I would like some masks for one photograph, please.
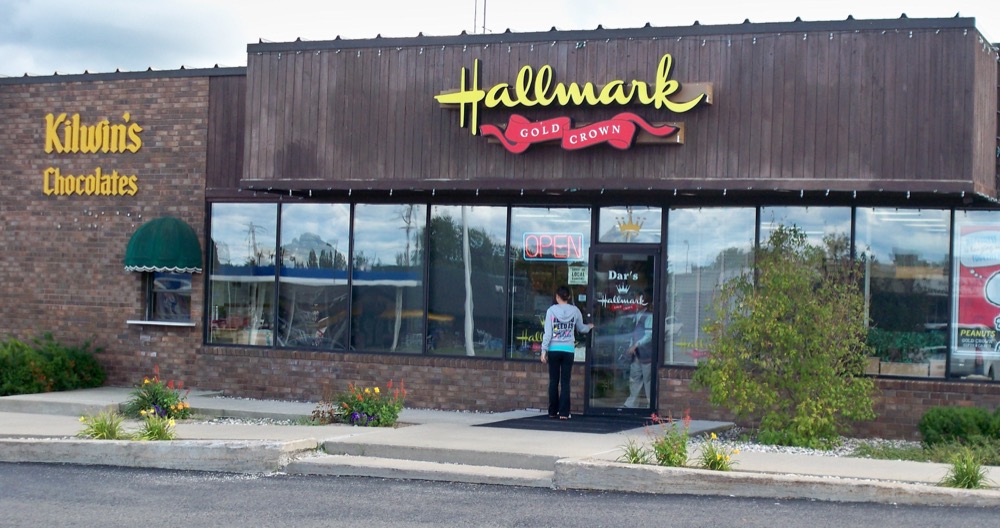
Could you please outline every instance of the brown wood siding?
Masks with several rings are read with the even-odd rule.
[[[244,165],[246,76],[210,77],[209,93],[208,131],[206,163],[206,190],[230,190],[238,188]]]
[[[543,188],[824,190],[973,191],[996,195],[992,157],[986,171],[983,135],[992,135],[997,126],[976,109],[997,107],[995,90],[996,64],[981,48],[976,30],[920,28],[905,31],[868,30],[713,34],[702,37],[600,39],[545,40],[472,44],[419,45],[420,39],[407,39],[404,46],[378,46],[338,49],[329,42],[310,50],[308,42],[295,43],[296,50],[251,52],[248,68],[248,128],[244,184],[301,189],[406,189]],[[672,78],[682,82],[708,82],[714,85],[714,103],[681,115],[633,104],[628,109],[651,121],[681,121],[686,128],[684,145],[636,145],[622,152],[603,145],[573,152],[537,144],[518,156],[460,126],[458,110],[442,109],[432,97],[445,90],[459,88],[460,69],[481,60],[480,87],[485,89],[502,82],[513,84],[521,66],[553,66],[556,82],[603,84],[615,79],[654,81],[658,60],[667,52],[675,59]],[[607,119],[622,111],[622,107],[550,107],[480,109],[480,124],[505,124],[513,113],[535,120],[568,115],[578,123]]]
[[[971,161],[977,191],[986,195],[996,197],[997,181],[1000,176],[1000,92],[1000,71],[997,54],[982,37],[975,45],[975,68],[977,81],[974,86],[972,96],[974,100],[973,115],[969,117],[975,124],[973,142],[974,155]]]

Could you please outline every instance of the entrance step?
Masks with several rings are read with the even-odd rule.
[[[440,462],[368,456],[346,455],[318,455],[298,459],[288,464],[284,470],[287,474],[338,476],[360,476],[382,478],[422,480],[551,488],[553,484],[554,470],[527,469]]]
[[[348,440],[327,440],[322,443],[323,451],[330,455],[346,455],[356,457],[370,457],[416,461],[467,466],[505,468],[529,470],[553,471],[556,463],[562,457],[553,455],[541,455],[523,452],[506,452],[464,449],[451,447],[443,448],[420,446],[352,442]]]

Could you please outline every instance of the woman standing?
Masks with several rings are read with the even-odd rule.
[[[541,347],[541,362],[549,365],[549,382],[548,391],[549,403],[548,414],[550,418],[569,419],[571,403],[570,396],[571,374],[575,356],[575,330],[586,334],[594,327],[592,323],[584,324],[581,312],[575,305],[570,304],[571,294],[568,286],[559,286],[555,296],[556,304],[549,307],[545,315],[543,339]]]

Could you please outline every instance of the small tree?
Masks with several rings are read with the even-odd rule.
[[[841,237],[827,237],[824,249],[808,245],[804,233],[796,227],[779,227],[755,256],[756,269],[725,284],[714,305],[715,317],[704,329],[712,339],[711,352],[694,373],[693,386],[708,389],[710,403],[730,409],[738,418],[758,422],[760,442],[813,447],[829,447],[842,431],[847,421],[873,419],[873,380],[864,376],[865,363],[869,353],[865,342],[868,325],[864,315],[863,295],[859,287],[861,267],[849,257],[849,244]]]

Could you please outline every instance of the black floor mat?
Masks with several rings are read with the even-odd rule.
[[[639,416],[609,416],[587,415],[573,415],[571,419],[567,420],[552,419],[545,415],[536,416],[498,421],[478,425],[482,427],[493,427],[547,431],[557,431],[602,434],[614,433],[642,427],[651,423],[649,417]]]

